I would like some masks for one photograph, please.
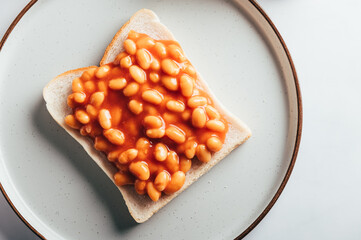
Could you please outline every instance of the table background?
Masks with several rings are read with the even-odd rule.
[[[276,239],[361,239],[361,98],[361,59],[361,0],[259,0],[260,4],[269,15],[282,35],[291,53],[297,70],[302,92],[304,112],[304,129],[298,159],[288,184],[277,202],[265,218],[245,239],[251,240]],[[11,209],[4,198],[0,194],[0,239],[38,239],[21,221]],[[26,4],[28,0],[0,0],[0,36],[2,36],[15,17]]]

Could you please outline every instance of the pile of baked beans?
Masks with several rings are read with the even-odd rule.
[[[212,105],[212,100],[198,82],[196,71],[184,54],[180,46],[176,41],[166,40],[155,40],[144,34],[130,31],[127,38],[124,42],[124,51],[117,56],[113,63],[88,69],[79,77],[74,79],[72,83],[72,92],[67,99],[68,106],[73,109],[73,113],[65,117],[66,124],[72,128],[79,129],[81,134],[92,138],[96,149],[105,153],[109,161],[117,167],[118,171],[114,176],[114,182],[119,186],[133,184],[138,195],[147,193],[154,202],[161,197],[162,193],[171,194],[181,189],[185,181],[185,174],[190,170],[192,163],[195,159],[205,163],[209,162],[213,153],[221,150],[228,128],[228,124],[219,112]]]

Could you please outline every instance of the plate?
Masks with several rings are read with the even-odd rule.
[[[23,10],[1,42],[0,65],[0,181],[2,191],[13,208],[29,227],[42,238],[56,239],[217,239],[242,238],[258,224],[271,208],[281,193],[291,173],[297,154],[301,135],[302,117],[301,97],[295,69],[285,44],[272,22],[255,1],[188,0],[180,1],[83,0],[77,1],[33,1]],[[64,71],[98,63],[112,37],[131,15],[141,8],[148,8],[156,12],[164,24],[173,32],[192,62],[224,105],[250,126],[254,135],[244,144],[235,150],[209,172],[145,223],[137,224],[130,216],[119,191],[75,141],[61,128],[56,124],[47,111],[42,96],[42,90],[48,81]]]

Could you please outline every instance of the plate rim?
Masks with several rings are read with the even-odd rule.
[[[274,195],[271,200],[257,218],[239,235],[234,239],[242,239],[256,227],[270,211],[282,193],[290,177],[294,167],[297,157],[300,145],[302,132],[303,122],[303,113],[302,98],[297,74],[293,60],[286,44],[277,28],[270,18],[262,8],[256,0],[246,0],[251,3],[263,17],[265,19],[276,35],[284,50],[291,68],[295,86],[297,102],[297,110],[298,114],[297,119],[297,128],[294,147],[290,163],[279,187]],[[0,41],[0,53],[7,39],[17,24],[26,13],[38,0],[31,0],[20,12],[15,18],[3,36]],[[40,232],[35,229],[17,209],[11,200],[0,182],[0,190],[8,203],[12,209],[16,214],[29,229],[39,237],[42,239],[46,239]]]

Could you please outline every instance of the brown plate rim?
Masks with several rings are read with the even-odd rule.
[[[258,225],[271,209],[274,205],[283,191],[289,179],[295,164],[299,149],[301,139],[302,131],[303,112],[302,105],[302,100],[299,83],[295,67],[292,58],[288,49],[281,35],[276,27],[270,18],[266,13],[260,6],[256,0],[248,0],[259,12],[265,19],[271,27],[274,32],[279,40],[287,56],[290,65],[292,70],[293,76],[295,83],[297,98],[298,119],[297,128],[296,139],[292,156],[290,164],[284,177],[278,189],[273,197],[266,207],[247,229],[246,229],[235,239],[242,239]],[[20,20],[25,14],[38,0],[31,0],[21,11],[16,17],[7,30],[3,36],[0,42],[0,52],[10,34]],[[5,198],[13,210],[18,216],[25,224],[26,226],[42,239],[46,239],[43,235],[34,228],[22,215],[17,209],[7,194],[0,181],[0,189]]]

